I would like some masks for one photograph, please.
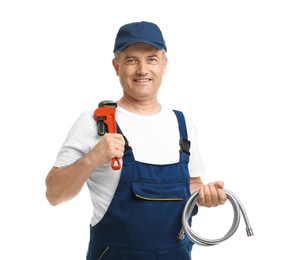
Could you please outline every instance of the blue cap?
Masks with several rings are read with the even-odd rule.
[[[135,22],[123,25],[119,30],[116,37],[113,52],[120,51],[132,44],[139,43],[145,43],[151,45],[159,50],[165,49],[167,51],[166,45],[160,29],[156,24],[148,22],[143,21],[139,22]]]

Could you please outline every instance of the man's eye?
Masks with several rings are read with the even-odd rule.
[[[127,58],[126,63],[130,64],[131,63],[135,63],[135,59],[128,59]]]
[[[157,59],[155,58],[150,58],[148,61],[148,62],[153,64],[156,63],[157,63]]]

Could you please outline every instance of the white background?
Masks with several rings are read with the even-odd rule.
[[[53,163],[67,132],[74,121],[83,111],[97,107],[99,101],[106,99],[116,100],[122,95],[121,88],[111,64],[114,39],[118,28],[125,23],[143,20],[155,22],[161,27],[167,44],[169,63],[160,94],[160,100],[171,107],[185,111],[193,117],[197,128],[201,155],[207,172],[204,181],[223,180],[228,188],[238,196],[245,208],[254,232],[254,237],[247,237],[243,218],[234,236],[219,245],[212,247],[194,246],[192,259],[265,259],[270,258],[293,259],[292,239],[293,229],[293,198],[294,148],[293,102],[294,72],[294,10],[292,1],[279,0],[215,1],[130,1],[67,1],[63,0],[39,1],[4,1],[0,2],[0,83],[1,87],[0,106],[1,133],[0,218],[0,232],[1,240],[0,259],[80,260],[85,258],[89,236],[89,223],[92,212],[89,195],[86,188],[72,201],[53,207],[45,199],[45,178]],[[202,224],[194,231],[210,239],[220,237],[226,233],[232,220],[232,212],[229,203],[222,207],[200,210],[197,221]]]

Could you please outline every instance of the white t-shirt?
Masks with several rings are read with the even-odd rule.
[[[133,152],[136,161],[152,164],[169,164],[179,162],[179,130],[176,116],[172,109],[163,105],[161,110],[158,114],[148,116],[131,113],[124,109],[118,106],[116,110],[116,120],[124,135],[128,140]],[[73,125],[68,134],[57,156],[54,166],[59,167],[70,165],[90,151],[97,143],[101,137],[97,133],[97,124],[93,116],[94,109],[81,114]],[[121,170],[113,171],[111,167],[111,162],[109,164],[96,168],[87,181],[87,185],[89,189],[93,205],[93,216],[90,222],[92,226],[99,222],[105,213],[112,199],[120,177]],[[198,147],[196,128],[191,118],[187,115],[185,115],[188,137],[191,143],[190,153],[189,172],[191,177],[198,177],[205,173]],[[123,166],[122,160],[120,165]]]

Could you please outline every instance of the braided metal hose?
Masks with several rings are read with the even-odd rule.
[[[242,213],[246,226],[247,236],[253,236],[253,231],[249,223],[247,215],[243,206],[238,198],[231,191],[227,189],[223,189],[226,194],[228,199],[232,205],[234,213],[234,219],[231,227],[227,233],[221,238],[217,239],[206,239],[199,236],[192,230],[188,222],[188,221],[195,206],[198,196],[198,191],[192,194],[186,203],[182,215],[182,227],[179,233],[177,238],[181,240],[185,238],[185,234],[193,243],[204,246],[209,246],[216,245],[226,240],[232,236],[236,231],[239,226],[240,222],[240,216],[241,216],[240,212]]]

